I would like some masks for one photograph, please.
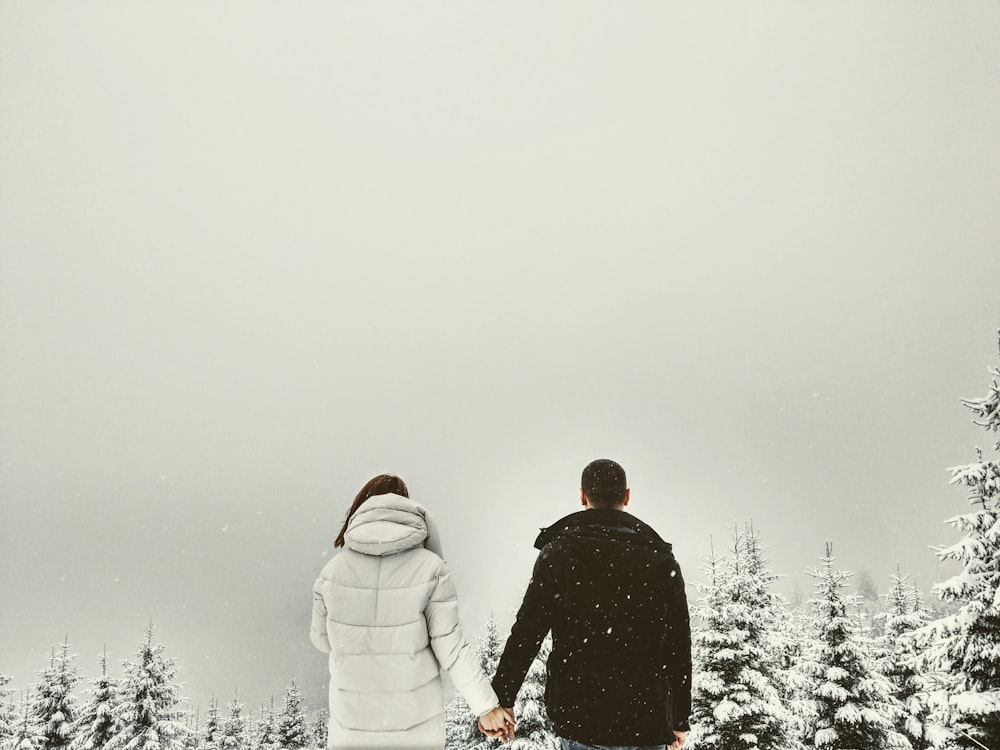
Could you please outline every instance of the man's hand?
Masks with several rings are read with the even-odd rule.
[[[687,732],[681,732],[675,730],[674,733],[675,737],[675,741],[669,746],[669,750],[678,750],[686,742]]]
[[[500,738],[505,743],[514,737],[515,721],[513,709],[498,707],[479,718],[479,728],[482,733],[492,738]]]

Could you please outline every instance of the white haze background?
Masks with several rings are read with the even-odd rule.
[[[870,570],[883,591],[897,562],[925,588],[946,576],[928,548],[955,538],[941,521],[965,509],[964,491],[948,487],[946,467],[974,460],[979,434],[957,398],[985,394],[1000,314],[1000,6],[993,2],[730,2],[670,3],[24,2],[4,1],[0,13],[0,666],[24,687],[67,633],[85,676],[105,642],[114,662],[130,656],[151,618],[196,702],[238,690],[251,707],[280,692],[295,673],[310,705],[324,702],[325,659],[307,643],[309,591],[353,494],[374,473],[399,472],[439,520],[470,637],[494,608],[506,625],[530,571],[536,529],[575,509],[580,468],[594,457],[614,457],[629,470],[634,512],[672,541],[689,578],[728,525],[752,516],[789,593],[832,538],[842,567]]]

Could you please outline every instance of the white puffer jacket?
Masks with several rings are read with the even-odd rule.
[[[497,697],[481,670],[477,656],[465,641],[460,624],[456,591],[442,557],[436,530],[424,508],[406,497],[390,494],[371,497],[354,513],[345,536],[345,549],[327,563],[314,585],[311,642],[330,657],[330,715],[328,748],[362,750],[381,748],[441,750],[444,746],[443,693],[439,670],[444,667],[476,716],[484,714],[499,705]]]

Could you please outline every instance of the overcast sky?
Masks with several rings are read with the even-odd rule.
[[[506,625],[530,573],[537,529],[576,509],[580,469],[593,458],[613,457],[628,470],[635,512],[673,542],[688,579],[731,524],[753,517],[778,571],[808,591],[806,574],[830,539],[844,568],[870,571],[883,591],[897,563],[925,588],[947,576],[928,547],[958,538],[942,521],[968,507],[946,471],[992,443],[970,420],[958,397],[985,395],[1000,325],[1000,4],[993,2],[372,2],[18,2],[0,1],[0,669],[24,688],[66,633],[88,678],[104,642],[115,662],[130,656],[152,618],[194,701],[239,693],[255,707],[297,675],[311,704],[325,701],[325,659],[307,643],[310,588],[353,495],[374,473],[398,472],[439,520],[470,638],[493,607]]]

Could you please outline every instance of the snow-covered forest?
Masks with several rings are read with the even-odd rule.
[[[959,538],[935,554],[958,564],[961,571],[924,594],[904,571],[886,572],[887,592],[876,607],[855,592],[850,573],[830,541],[818,551],[811,597],[793,604],[771,590],[778,575],[769,568],[764,537],[750,522],[729,530],[726,541],[713,546],[703,558],[705,582],[691,591],[694,665],[692,730],[688,747],[709,750],[849,750],[960,748],[1000,749],[1000,455],[1000,439],[971,463],[951,468],[952,482],[967,489],[969,508],[947,520]],[[113,673],[107,653],[97,657],[94,676],[85,681],[68,641],[58,645],[34,679],[0,674],[0,750],[295,750],[325,747],[327,712],[304,707],[293,679],[279,701],[248,709],[236,694],[205,707],[194,706],[182,696],[175,662],[167,657],[150,624],[133,657]],[[519,728],[510,750],[554,749],[559,747],[544,709],[545,660],[551,646],[547,639],[530,669],[514,708]],[[449,750],[470,750],[496,743],[481,736],[464,701],[456,695],[446,707],[446,745]],[[1000,366],[995,366],[986,396],[962,400],[978,426],[1000,437]],[[477,637],[481,668],[492,676],[503,648],[503,636],[492,614]]]
[[[10,689],[11,677],[0,674],[0,688],[7,694],[0,710],[0,746],[6,750],[284,750],[326,747],[327,711],[306,711],[294,678],[289,683],[281,700],[249,711],[235,692],[223,707],[216,698],[203,710],[182,698],[176,663],[165,655],[165,646],[155,640],[155,630],[151,623],[132,659],[124,661],[119,676],[109,674],[107,653],[98,656],[98,674],[84,684],[67,640],[52,652],[48,665],[38,672],[38,680],[16,693]]]

